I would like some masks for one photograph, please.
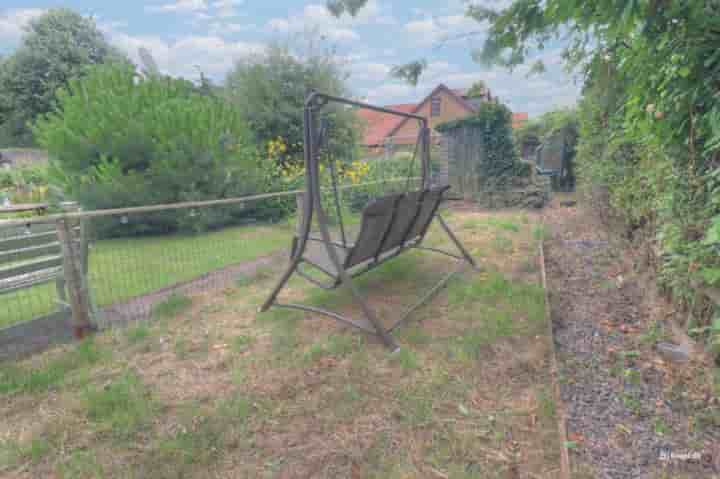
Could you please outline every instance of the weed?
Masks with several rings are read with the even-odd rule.
[[[697,414],[695,418],[695,422],[697,426],[700,430],[718,430],[720,427],[720,407],[708,407]]]
[[[343,357],[351,353],[355,349],[358,344],[359,336],[355,336],[350,334],[331,334],[326,341],[326,349],[329,355]]]
[[[237,353],[244,352],[254,343],[256,339],[254,336],[246,335],[240,335],[233,338],[232,343],[232,350]]]
[[[194,418],[191,424],[184,426],[172,436],[161,441],[157,448],[158,462],[175,463],[175,467],[194,464],[209,464],[218,458],[223,449],[225,432],[230,426],[218,420],[205,415]],[[180,473],[178,477],[185,476]]]
[[[187,358],[189,354],[189,347],[187,339],[183,338],[177,338],[174,344],[174,351],[178,359],[182,360]]]
[[[359,390],[352,384],[347,384],[343,390],[342,397],[343,402],[349,403],[356,402],[362,399],[362,396]]]
[[[653,345],[657,343],[663,336],[664,332],[661,323],[657,321],[653,321],[648,327],[646,331],[640,336],[640,343],[647,345]]]
[[[461,226],[462,229],[468,229],[472,230],[477,229],[483,224],[480,219],[473,218],[463,222]]]
[[[246,419],[250,417],[253,411],[253,405],[251,400],[242,396],[235,396],[223,401],[218,405],[217,412],[220,417],[233,423],[245,422]]]
[[[510,220],[504,219],[490,218],[488,221],[489,224],[493,226],[506,231],[515,232],[519,232],[520,228],[518,224]]]
[[[153,316],[163,318],[170,318],[178,315],[188,309],[192,304],[192,300],[186,295],[177,293],[173,293],[164,301],[158,304],[153,307]]]
[[[433,404],[432,395],[421,388],[414,388],[412,389],[403,389],[398,395],[398,410],[395,412],[399,419],[416,427],[421,427],[431,423],[433,416]]]
[[[667,424],[662,418],[659,417],[655,419],[653,424],[653,428],[656,435],[661,436],[665,436],[670,432],[670,428]]]
[[[514,250],[514,245],[512,240],[500,233],[497,233],[493,239],[493,245],[494,249],[497,253],[504,254],[511,254]]]
[[[540,389],[538,396],[538,412],[539,416],[543,419],[550,420],[554,420],[556,413],[556,406],[554,398],[550,391],[545,387]]]
[[[399,364],[404,371],[408,372],[419,368],[419,362],[416,353],[410,349],[403,347],[396,354],[393,358],[393,361]]]
[[[235,286],[239,288],[245,288],[249,286],[254,282],[254,278],[250,276],[240,275],[235,281]]]
[[[316,361],[325,355],[326,353],[323,343],[314,343],[303,355],[303,360],[307,363],[311,363]]]
[[[430,335],[422,328],[416,325],[413,325],[406,328],[402,334],[405,340],[411,344],[416,345],[424,345],[429,343],[432,339]]]
[[[533,237],[537,242],[543,241],[547,239],[549,239],[549,233],[547,229],[544,225],[537,225],[533,230]]]
[[[286,357],[291,355],[295,350],[298,344],[297,321],[291,319],[289,320],[284,320],[278,321],[273,324],[271,335],[272,349],[277,357]]]
[[[0,365],[0,394],[6,394],[15,392],[34,393],[44,391],[63,382],[69,374],[80,369],[94,365],[101,361],[106,355],[91,338],[84,341],[72,349],[47,361],[42,367],[30,369],[9,365]]]
[[[636,415],[640,415],[642,411],[642,404],[640,400],[628,393],[622,393],[621,398],[623,403],[632,413]]]
[[[126,438],[131,436],[142,427],[148,423],[154,411],[155,406],[139,377],[132,373],[125,373],[107,386],[98,389],[92,388],[88,389],[84,395],[86,414],[89,420],[99,425],[103,430],[107,431],[120,438]]]
[[[65,479],[86,478],[101,479],[105,476],[103,468],[96,460],[97,455],[93,451],[78,450],[73,452],[68,460],[60,466],[59,471],[60,478]]]
[[[6,440],[0,440],[0,472],[6,469],[16,467],[22,460],[23,453],[22,448],[16,441]]]
[[[324,356],[328,356],[345,357],[354,351],[358,342],[358,336],[337,334],[332,334],[326,338],[324,342],[314,344],[304,353],[303,358],[306,362],[313,362]]]
[[[533,257],[529,257],[527,260],[522,263],[520,267],[520,271],[524,273],[537,273],[539,269],[538,262],[537,258]]]
[[[130,344],[137,344],[142,342],[146,340],[150,335],[150,330],[149,326],[145,323],[141,323],[137,325],[129,328],[125,331],[125,335],[127,339]]]

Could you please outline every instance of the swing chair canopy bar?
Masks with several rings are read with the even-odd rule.
[[[414,114],[386,108],[361,102],[345,98],[339,97],[317,92],[313,92],[306,98],[306,107],[311,107],[318,104],[318,100],[323,105],[328,102],[339,103],[379,112],[395,115],[418,120],[426,124],[427,120],[425,117]]]

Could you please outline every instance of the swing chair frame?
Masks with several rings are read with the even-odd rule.
[[[469,264],[475,270],[477,264],[439,214],[438,209],[449,186],[433,187],[430,181],[430,130],[424,117],[312,91],[305,99],[303,122],[305,176],[306,190],[298,200],[298,211],[302,211],[296,235],[293,239],[289,264],[279,281],[259,310],[263,312],[273,306],[294,309],[326,316],[378,336],[392,352],[399,349],[391,333],[409,318],[412,313],[427,302]],[[320,162],[319,149],[324,136],[324,128],[317,129],[320,111],[330,103],[372,110],[419,121],[420,127],[416,146],[407,180],[405,193],[386,195],[370,202],[363,210],[361,228],[354,244],[348,245],[342,218],[334,162],[330,161],[333,197],[338,215],[340,231],[340,243],[331,237],[327,213],[321,203]],[[353,281],[354,277],[365,273],[412,248],[441,254],[457,259],[458,266],[425,293],[420,300],[411,306],[388,328],[383,325],[375,312]],[[277,297],[295,272],[322,289],[333,289],[341,286],[347,288],[362,311],[363,318],[352,319],[336,312],[309,305],[277,302]],[[459,254],[425,246],[421,244],[433,219],[437,221],[457,249]],[[413,165],[419,149],[421,160],[420,190],[408,191]],[[331,283],[324,283],[304,272],[300,265],[305,263],[332,279]],[[318,243],[316,250],[325,258],[320,262],[309,254],[309,244]],[[320,237],[311,236],[312,220],[316,213]]]

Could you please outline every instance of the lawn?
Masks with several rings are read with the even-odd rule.
[[[549,367],[550,341],[537,265],[537,229],[534,217],[521,213],[488,213],[464,211],[451,214],[450,222],[481,265],[482,272],[467,271],[395,333],[402,350],[391,356],[377,339],[320,317],[278,309],[258,315],[256,311],[283,266],[282,262],[223,290],[173,298],[170,306],[158,309],[157,317],[123,330],[109,331],[79,345],[62,347],[23,362],[0,364],[0,474],[8,477],[299,478],[557,478],[560,451]],[[383,318],[396,314],[421,295],[421,291],[452,268],[446,259],[419,252],[405,254],[362,278],[359,285]],[[351,316],[358,310],[346,293],[320,291],[299,280],[292,280],[283,298],[331,307]],[[447,244],[438,231],[431,232],[430,243]]]
[[[289,248],[290,228],[286,222],[273,225],[247,226],[227,228],[219,231],[192,235],[180,235],[115,239],[98,241],[92,244],[89,255],[89,284],[95,304],[100,307],[138,296],[181,282],[190,280],[211,271],[266,255],[283,248]],[[47,314],[55,310],[57,296],[54,282],[1,296],[5,308],[0,309],[0,328]]]

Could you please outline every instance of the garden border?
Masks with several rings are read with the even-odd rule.
[[[571,479],[571,470],[568,447],[568,441],[566,411],[560,394],[559,375],[558,364],[554,339],[554,335],[553,320],[546,272],[544,247],[545,239],[543,238],[539,243],[539,255],[541,279],[544,292],[545,310],[545,315],[547,319],[551,355],[550,360],[550,369],[553,385],[553,394],[556,407],[555,408],[558,425],[558,431],[560,438],[560,479]],[[546,227],[543,222],[542,227]]]

